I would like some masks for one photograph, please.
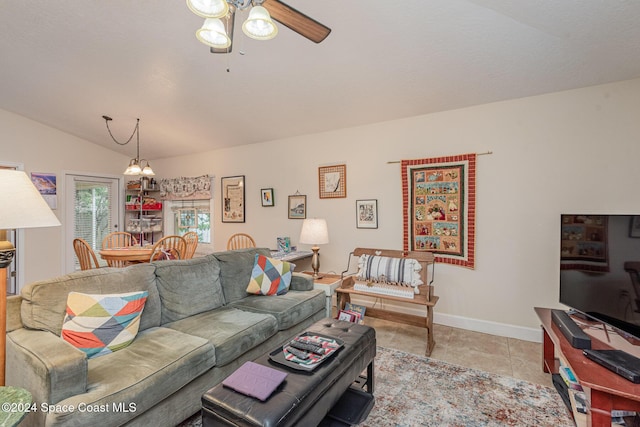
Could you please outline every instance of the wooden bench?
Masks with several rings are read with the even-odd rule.
[[[355,289],[356,273],[349,273],[349,266],[341,275],[341,286],[336,289],[337,303],[338,310],[343,310],[347,302],[351,302],[351,295],[371,297],[384,301],[391,301],[422,306],[425,310],[425,316],[416,315],[379,308],[374,306],[367,306],[365,316],[369,316],[395,322],[426,328],[426,355],[430,356],[435,344],[433,329],[433,310],[439,298],[434,295],[433,279],[435,262],[433,253],[429,252],[382,250],[366,248],[357,248],[348,256],[350,265],[352,257],[359,257],[365,254],[375,256],[381,256],[395,258],[405,258],[414,259],[422,265],[420,273],[423,284],[418,287],[420,293],[415,295],[413,299],[379,294]],[[431,281],[428,280],[428,268],[431,264]]]

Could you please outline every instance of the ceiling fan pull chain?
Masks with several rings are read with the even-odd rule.
[[[240,37],[239,40],[238,53],[241,55],[245,55],[244,47],[245,37]],[[243,17],[242,16],[243,20],[245,19],[244,15]],[[241,12],[244,13],[244,11]]]

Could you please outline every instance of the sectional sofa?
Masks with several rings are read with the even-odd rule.
[[[10,297],[8,301],[6,383],[30,390],[35,403],[22,425],[38,426],[137,425],[173,426],[200,410],[202,394],[221,381],[244,362],[276,348],[289,338],[325,316],[325,294],[320,290],[314,290],[312,277],[293,272],[290,289],[283,295],[250,295],[246,291],[257,254],[269,257],[269,249],[244,249],[215,253],[199,259],[164,261],[121,268],[106,268],[76,272],[65,276],[28,285],[19,296]],[[111,353],[92,358],[61,337],[70,291],[85,294],[117,294],[146,290],[147,298],[139,322],[139,329],[130,345]]]

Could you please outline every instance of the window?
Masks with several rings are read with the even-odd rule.
[[[211,243],[211,217],[209,205],[209,200],[205,201],[193,201],[193,203],[175,202],[172,205],[171,210],[173,213],[173,225],[175,234],[183,235],[194,230],[198,235],[198,239],[199,243]]]
[[[90,243],[94,250],[99,249],[102,240],[111,230],[111,218],[110,214],[111,196],[109,185],[81,182],[76,182],[75,193],[75,236],[81,238]]]

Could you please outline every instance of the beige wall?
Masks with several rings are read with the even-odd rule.
[[[63,176],[64,172],[99,173],[120,176],[129,159],[124,156],[73,136],[43,125],[7,111],[0,109],[0,163],[9,162],[23,165],[26,173],[39,172],[56,173],[58,182],[58,207],[54,212],[64,225],[65,214],[64,201],[65,192]],[[64,274],[64,227],[54,227],[52,228],[32,229],[24,230],[24,278],[27,283]],[[105,137],[109,137],[105,128]]]
[[[477,158],[477,240],[475,270],[439,264],[436,273],[436,292],[440,297],[435,320],[440,323],[528,339],[541,338],[533,306],[558,306],[558,274],[559,214],[565,212],[599,212],[640,213],[640,199],[636,198],[640,152],[640,80],[624,82],[521,99],[405,119],[176,158],[152,161],[158,177],[214,175],[214,249],[223,250],[229,235],[238,231],[252,234],[260,246],[274,247],[277,236],[289,236],[296,245],[302,221],[287,219],[287,196],[297,192],[307,195],[308,217],[322,217],[328,220],[331,242],[321,247],[322,270],[339,272],[346,267],[347,255],[354,247],[402,248],[402,221],[400,167],[387,161],[489,151],[494,153]],[[23,161],[28,170],[58,171],[70,167],[58,151],[71,146],[95,153],[99,148],[23,119],[23,125],[11,131],[11,140],[19,136],[32,147],[45,147],[44,141],[54,139],[49,156],[43,153],[32,159],[34,149],[11,151],[6,159],[4,143],[0,153],[0,160]],[[246,175],[246,224],[220,223],[220,176]],[[347,199],[318,199],[318,165],[347,164]],[[378,199],[379,228],[375,230],[355,228],[355,200],[370,198]],[[56,274],[62,261],[47,262],[45,271],[38,258],[45,255],[30,247],[30,260],[44,270],[29,275],[35,278]],[[260,188],[275,189],[275,207],[260,207]],[[86,164],[89,170],[113,163],[118,172],[126,159],[111,153],[112,160]],[[17,117],[3,112],[0,117],[5,142],[7,124],[14,129]],[[57,237],[60,231],[34,231],[38,238]],[[57,255],[61,243],[43,246]]]
[[[168,176],[215,174],[215,247],[223,249],[229,234],[242,231],[252,234],[260,245],[274,247],[277,236],[290,236],[294,244],[298,242],[301,220],[287,220],[287,197],[297,191],[308,196],[308,217],[326,217],[330,231],[330,244],[321,247],[321,270],[339,272],[345,268],[349,251],[358,246],[398,249],[402,247],[402,222],[400,166],[387,161],[478,152],[493,151],[493,155],[479,156],[477,164],[477,241],[475,270],[439,264],[436,273],[436,290],[441,299],[436,309],[436,322],[532,339],[541,337],[533,306],[558,306],[559,215],[563,212],[640,212],[640,199],[635,197],[640,179],[637,164],[640,154],[640,80],[630,81],[491,104],[372,125],[286,139],[169,160],[154,161],[154,170]],[[246,224],[220,223],[219,177],[246,175]],[[347,164],[347,199],[318,199],[318,165]],[[355,228],[355,200],[378,198],[379,228],[375,230]],[[260,188],[275,188],[275,207],[260,207]]]

